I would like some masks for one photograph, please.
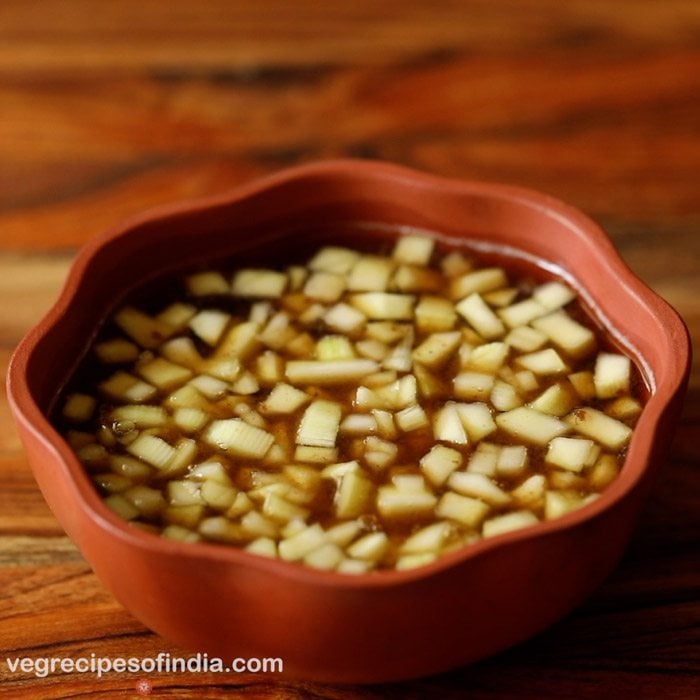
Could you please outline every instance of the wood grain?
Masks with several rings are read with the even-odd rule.
[[[700,342],[700,196],[700,4],[692,0],[528,0],[336,2],[243,2],[173,0],[166,5],[125,0],[96,6],[83,0],[4,1],[0,7],[0,365],[5,369],[13,347],[54,301],[78,245],[126,216],[163,203],[222,191],[284,165],[325,157],[383,158],[451,176],[497,180],[539,188],[574,203],[605,226],[630,267],[682,313],[696,345]],[[584,606],[538,637],[489,660],[439,676],[394,685],[339,687],[229,674],[152,674],[154,697],[371,699],[400,698],[666,698],[684,700],[700,697],[700,445],[700,363],[695,358],[687,402],[667,464],[620,566]],[[0,401],[0,679],[3,698],[135,697],[136,675],[49,674],[45,679],[6,666],[5,657],[156,656],[158,652],[186,653],[143,628],[105,590],[53,518],[36,487],[15,432],[3,388]]]

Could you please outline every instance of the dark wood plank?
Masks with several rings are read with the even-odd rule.
[[[534,0],[525,4],[516,0],[444,0],[439,6],[420,0],[385,0],[381,3],[342,1],[321,4],[313,0],[250,2],[171,0],[166,8],[136,0],[124,0],[104,6],[99,13],[86,11],[86,0],[45,0],[39,4],[28,4],[18,0],[7,0],[0,6],[0,72],[37,71],[52,74],[64,72],[116,72],[158,67],[184,67],[197,71],[230,70],[231,64],[255,77],[261,66],[287,67],[347,63],[369,66],[463,49],[483,54],[500,54],[520,50],[539,52],[545,47],[562,46],[595,51],[609,46],[626,48],[695,44],[700,13],[694,0],[621,0],[612,4],[606,0]]]
[[[54,81],[23,76],[0,83],[3,118],[0,124],[0,182],[13,180],[13,187],[0,187],[0,241],[4,246],[53,247],[79,244],[120,218],[156,204],[225,189],[282,165],[317,158],[352,155],[388,159],[448,175],[506,181],[539,188],[574,202],[595,217],[616,217],[637,225],[662,222],[692,231],[697,222],[695,175],[700,156],[697,138],[700,51],[673,49],[626,54],[572,53],[561,47],[544,53],[493,57],[453,54],[426,65],[392,64],[372,69],[342,66],[297,81],[294,74],[268,86],[263,81],[182,74],[166,76],[69,77]],[[328,119],[333,112],[353,116],[348,119]]]

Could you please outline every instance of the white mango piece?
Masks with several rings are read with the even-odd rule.
[[[415,301],[415,296],[408,294],[400,294],[381,292],[366,292],[350,296],[350,303],[364,314],[367,318],[377,320],[412,320]]]
[[[498,507],[504,506],[509,504],[511,500],[509,494],[502,489],[486,475],[472,472],[457,471],[451,474],[447,483],[449,488],[461,495],[477,498],[493,506]]]
[[[497,314],[504,323],[510,328],[515,328],[519,326],[524,326],[534,320],[548,313],[548,309],[534,299],[530,298],[517,303],[502,309],[498,310]]]
[[[388,537],[382,532],[374,532],[366,535],[355,542],[348,548],[347,553],[353,558],[378,562],[387,550],[389,543]]]
[[[608,399],[630,392],[631,362],[629,358],[620,354],[602,352],[597,355],[594,372],[594,384],[597,397],[601,399]]]
[[[499,428],[518,440],[540,445],[545,445],[555,437],[562,435],[570,430],[570,426],[565,422],[555,417],[547,415],[533,409],[525,407],[520,407],[498,415],[495,420]]]
[[[342,415],[342,409],[339,403],[320,399],[313,402],[306,408],[296,433],[296,444],[320,447],[335,447],[337,436]]]
[[[189,275],[185,280],[188,291],[191,295],[201,297],[217,295],[228,295],[230,292],[230,286],[222,274],[216,271],[203,271],[205,272],[196,273]]]
[[[231,319],[231,315],[216,309],[207,309],[199,312],[189,320],[189,327],[196,335],[210,345],[213,346],[217,345],[228,325]]]
[[[428,265],[433,252],[435,241],[431,238],[426,236],[412,235],[405,235],[398,238],[392,252],[392,256],[395,261],[405,264],[424,266]]]
[[[265,269],[241,269],[234,274],[231,287],[231,293],[235,296],[247,298],[277,298],[281,296],[287,286],[288,278],[286,274],[278,271]]]
[[[568,367],[554,348],[548,348],[536,352],[518,356],[516,359],[516,363],[538,375],[552,375],[561,374],[568,371]]]
[[[556,311],[532,321],[532,326],[546,335],[555,346],[561,349],[569,355],[575,358],[583,357],[595,348],[595,337],[593,332],[573,319],[564,311]]]
[[[424,518],[431,515],[437,502],[435,495],[426,490],[419,491],[415,490],[399,489],[394,486],[385,485],[378,489],[377,508],[381,516],[388,519],[407,519]]]
[[[485,403],[478,402],[474,403],[459,403],[455,404],[458,415],[467,433],[469,441],[474,442],[478,442],[493,432],[497,430],[491,411]]]
[[[464,445],[468,444],[468,437],[454,402],[448,402],[444,407],[435,412],[433,420],[433,435],[436,440],[441,441]]]
[[[508,286],[508,281],[505,273],[503,269],[498,267],[491,267],[468,272],[452,281],[450,289],[451,298],[462,299],[474,293],[483,293]]]
[[[336,246],[326,246],[319,250],[308,263],[308,267],[312,270],[322,270],[342,275],[347,274],[353,267],[359,259],[361,255],[357,251],[342,247]]]
[[[289,561],[297,561],[302,559],[308,554],[322,545],[326,543],[325,534],[322,527],[318,524],[314,524],[292,536],[282,540],[278,545],[278,551],[280,558]]]
[[[212,421],[204,433],[203,439],[210,444],[237,456],[261,459],[267,453],[274,441],[274,436],[266,431],[251,425],[240,419],[236,418]]]
[[[563,283],[558,281],[554,281],[545,283],[536,287],[533,293],[533,298],[538,301],[541,305],[551,310],[559,309],[575,299],[575,293],[567,286]]]
[[[573,472],[580,472],[590,461],[590,455],[595,445],[593,441],[588,439],[561,437],[556,437],[550,443],[545,457],[545,461],[550,464],[566,469]]]
[[[458,331],[435,333],[430,335],[414,350],[412,354],[414,361],[418,362],[431,369],[435,369],[444,365],[452,356],[461,342],[461,333]]]
[[[430,451],[421,457],[419,464],[422,471],[431,483],[435,486],[440,486],[445,483],[451,473],[460,468],[462,461],[462,456],[460,452],[451,448],[441,445],[434,445]]]
[[[439,521],[423,528],[415,532],[404,541],[400,548],[401,554],[415,554],[425,552],[439,552],[444,542],[448,537],[452,529],[450,523],[443,521]]]
[[[456,398],[472,400],[484,400],[488,398],[493,388],[495,380],[494,376],[488,373],[473,371],[460,372],[455,378],[453,385],[454,394]]]
[[[371,359],[353,359],[351,360],[317,361],[311,360],[292,360],[287,363],[285,372],[287,380],[293,384],[310,384],[325,385],[344,384],[359,380],[368,374],[375,372],[379,369],[379,365]]]
[[[368,511],[374,490],[374,486],[371,480],[359,469],[353,469],[347,471],[341,478],[335,496],[335,510],[337,518],[352,518],[360,516]]]
[[[285,383],[276,384],[266,399],[260,403],[260,411],[267,415],[287,415],[293,413],[302,406],[310,401],[311,397],[305,392]]]
[[[478,334],[487,339],[493,339],[501,337],[505,334],[506,330],[502,322],[484,301],[478,293],[474,293],[461,301],[455,306],[456,310],[469,324]]]
[[[347,278],[347,287],[349,291],[372,292],[383,292],[387,289],[390,276],[394,266],[393,262],[387,258],[373,255],[363,255],[356,262],[352,268]]]
[[[422,295],[419,300],[415,308],[415,322],[418,329],[422,332],[429,333],[450,331],[455,325],[457,318],[457,314],[451,301],[442,297],[434,296]]]
[[[470,528],[477,529],[490,510],[489,505],[478,499],[460,495],[451,491],[444,494],[441,498],[434,512],[438,517],[456,521]]]
[[[615,451],[619,450],[628,443],[632,434],[632,428],[596,409],[586,407],[573,411],[565,420],[576,432],[597,441],[603,446]]]
[[[488,520],[483,523],[482,533],[484,537],[491,537],[525,527],[533,525],[539,522],[538,518],[530,511],[526,510],[521,510],[494,517]]]

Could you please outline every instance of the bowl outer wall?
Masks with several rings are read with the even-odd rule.
[[[330,681],[392,680],[441,670],[482,657],[531,635],[572,608],[600,582],[621,554],[668,439],[675,414],[679,411],[689,366],[687,333],[675,314],[628,271],[600,230],[580,213],[550,198],[509,187],[451,182],[386,165],[339,162],[296,169],[213,200],[161,210],[109,232],[83,251],[55,308],[18,348],[9,377],[11,400],[35,475],[52,510],[101,578],[122,603],[149,626],[186,647],[226,656],[282,656],[291,675]],[[203,545],[193,548],[132,531],[102,504],[69,449],[47,424],[44,412],[94,328],[114,301],[114,289],[124,289],[124,269],[135,283],[152,272],[154,262],[169,268],[191,259],[262,244],[279,226],[342,219],[408,224],[454,236],[471,235],[525,249],[574,273],[594,302],[604,307],[613,325],[624,328],[636,358],[644,364],[655,388],[644,416],[648,430],[636,435],[622,476],[598,502],[560,520],[474,546],[469,553],[456,553],[423,570],[349,580]],[[74,298],[93,301],[77,313],[65,313]],[[628,323],[633,309],[637,324]]]

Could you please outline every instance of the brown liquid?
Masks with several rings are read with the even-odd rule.
[[[189,296],[183,281],[184,273],[151,280],[122,301],[149,313],[156,313],[175,301],[184,301],[200,308],[218,308],[232,314],[235,320],[246,320],[250,306],[250,302],[229,296],[205,298]],[[396,441],[399,451],[395,463],[383,472],[366,471],[378,486],[387,483],[397,473],[422,474],[417,462],[436,442],[429,427],[400,435]],[[278,262],[303,264],[317,247],[317,242],[291,245],[287,239],[273,250],[252,252],[241,259],[199,269],[218,269],[229,279],[232,271],[239,267],[261,265],[274,268]],[[514,303],[527,296],[536,285],[553,278],[550,273],[523,260],[516,260],[500,253],[476,254],[467,250],[468,256],[480,267],[501,264],[520,291]],[[398,545],[407,535],[436,519],[419,517],[387,521],[375,510],[370,510],[362,517],[367,531],[382,529],[393,542],[389,552],[382,561],[382,567],[391,567],[396,560]],[[212,458],[225,463],[236,488],[247,490],[254,486],[256,470],[275,471],[276,467],[222,454],[199,439],[195,464]],[[103,365],[89,351],[63,394],[74,392],[98,395],[97,385],[120,367],[116,365]],[[313,513],[307,523],[319,522],[324,528],[337,523],[333,505],[335,481],[323,480],[309,507]],[[529,461],[527,469],[516,477],[516,481],[494,478],[498,485],[509,490],[534,474],[550,475],[553,470],[543,459],[547,448],[528,445]],[[599,350],[619,351],[610,337],[599,328],[579,302],[575,301],[565,307],[569,315],[595,332]],[[357,386],[322,387],[315,391],[318,396],[337,402],[344,407],[344,415],[353,412],[353,396]],[[297,424],[306,407],[302,407],[294,414],[268,420],[268,431],[276,435],[285,434],[290,445],[294,445],[293,426]],[[378,245],[374,236],[367,232],[353,231],[351,248],[369,250],[376,254],[390,254],[391,243],[386,240]],[[92,421],[78,427],[83,431],[96,433],[100,428],[113,426],[108,414],[116,405],[103,398]],[[338,463],[356,458],[355,437],[340,434],[338,441]],[[433,373],[449,387],[459,368],[459,358],[455,355],[442,369]],[[197,437],[181,431],[172,423],[156,433],[172,445],[181,437]],[[641,374],[635,366],[630,394],[641,401],[645,398],[647,390]],[[561,376],[539,377],[539,387],[522,397],[526,403],[560,380]],[[109,319],[99,331],[95,342],[124,335]],[[582,361],[576,361],[559,351],[574,371],[593,370],[595,354]],[[521,444],[499,429],[487,437],[485,441],[499,445]],[[420,401],[429,417],[444,404],[445,398]],[[233,417],[230,406],[222,402],[214,405],[213,417]],[[160,489],[164,488],[163,477],[154,469],[153,476],[141,483]],[[304,329],[316,340],[329,332],[321,323]],[[76,428],[55,411],[54,420],[64,433]],[[474,450],[473,446],[449,445],[463,454],[465,467]],[[211,354],[212,348],[190,333],[202,357]],[[455,522],[453,530],[454,542],[469,534],[468,529]],[[159,517],[139,519],[160,529],[167,524]],[[574,480],[575,490],[582,496],[589,494],[591,489]],[[343,245],[343,231],[337,231],[332,244]],[[149,404],[159,404],[169,392],[160,392]],[[270,391],[269,387],[260,390],[253,400],[260,400]],[[218,515],[222,512],[206,507],[204,517]],[[417,332],[414,348],[429,334]],[[603,409],[605,402],[593,400],[586,404]],[[450,246],[441,244],[436,257],[449,251]],[[434,489],[437,498],[448,489],[443,487]],[[494,507],[489,516],[509,509]],[[121,368],[129,371],[133,363],[125,363]],[[618,456],[620,463],[624,460],[624,449]],[[279,354],[285,356],[284,348]]]

